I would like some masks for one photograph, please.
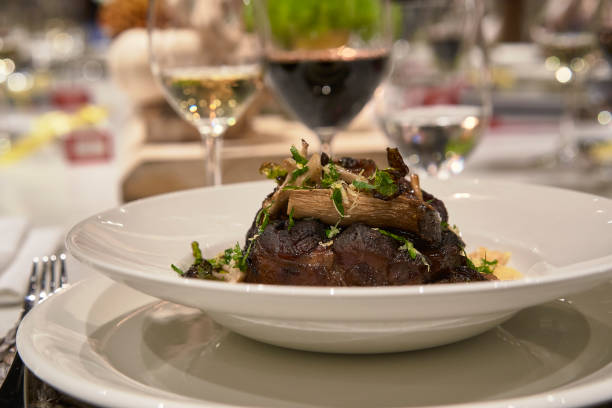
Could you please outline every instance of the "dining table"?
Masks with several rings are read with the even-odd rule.
[[[180,176],[185,169],[180,166],[181,161],[199,161],[203,156],[203,150],[198,142],[184,143],[148,144],[143,141],[144,124],[133,109],[124,109],[130,103],[117,103],[122,94],[108,83],[99,86],[99,103],[110,108],[110,130],[113,140],[113,155],[101,161],[86,163],[73,163],[66,159],[63,143],[56,141],[42,146],[21,159],[0,168],[0,216],[25,216],[31,226],[57,226],[66,233],[78,222],[99,212],[122,205],[129,198],[141,198],[177,188],[173,184],[157,186],[151,191],[138,190],[136,195],[126,191],[126,180],[141,163],[162,163],[171,159],[176,163],[172,171]],[[554,157],[559,141],[559,117],[552,114],[497,118],[465,163],[465,171],[451,178],[490,179],[550,186],[584,192],[612,199],[612,165],[591,162],[582,156],[573,164],[552,164],[544,158]],[[279,160],[288,155],[288,146],[299,143],[300,139],[308,140],[316,150],[317,142],[310,132],[297,122],[278,114],[262,114],[254,118],[245,137],[232,137],[224,141],[221,154],[223,165],[223,183],[228,184],[259,180],[258,168],[261,162]],[[371,118],[367,117],[360,124],[340,133],[334,141],[333,149],[336,154],[359,157],[371,157],[382,163],[388,141]],[[51,387],[27,370],[26,375],[27,407],[91,407]],[[99,276],[98,270],[77,261],[68,253],[67,266],[71,283],[93,279]],[[6,333],[18,319],[21,303],[0,307],[0,333]],[[183,176],[195,180],[191,187],[199,187],[199,177],[192,172]],[[612,406],[604,402],[596,407]],[[601,132],[610,132],[609,126]],[[421,183],[428,183],[425,176]]]

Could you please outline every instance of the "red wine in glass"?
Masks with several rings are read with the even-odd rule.
[[[385,74],[389,54],[388,50],[365,50],[345,49],[341,52],[325,50],[321,51],[297,51],[285,53],[281,52],[268,55],[266,59],[267,74],[276,92],[302,122],[320,135],[326,132],[332,134],[338,129],[348,124],[362,109],[369,100]]]

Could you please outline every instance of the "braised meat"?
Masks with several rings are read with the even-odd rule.
[[[325,225],[316,220],[305,220],[296,222],[294,226],[289,229],[287,220],[277,220],[269,224],[265,229],[253,242],[252,248],[247,259],[247,274],[245,280],[249,282],[276,284],[307,285],[327,286],[332,285],[343,286],[342,282],[333,272],[333,254],[330,248],[318,245],[325,239]]]
[[[404,232],[404,237],[412,237],[417,255],[412,257],[409,251],[400,250],[401,242],[384,234],[378,230],[361,223],[352,224],[342,231],[332,240],[327,239],[324,231],[328,226],[317,220],[311,219],[295,221],[293,227],[288,229],[289,221],[285,219],[271,222],[255,240],[247,259],[248,268],[245,282],[257,283],[326,286],[370,286],[403,285],[484,280],[481,274],[469,268],[463,253],[463,242],[452,230],[445,229],[440,242],[434,245]],[[247,243],[255,235],[253,228],[247,238]]]
[[[228,276],[254,283],[323,286],[376,286],[466,282],[491,279],[491,272],[486,270],[487,260],[477,267],[466,256],[464,243],[455,230],[448,225],[449,216],[443,201],[421,189],[418,176],[410,172],[397,149],[387,148],[388,167],[381,169],[371,160],[345,157],[337,160],[316,153],[308,157],[307,143],[303,142],[300,150],[293,146],[290,150],[291,156],[279,164],[268,162],[261,165],[260,172],[278,183],[276,187],[264,200],[254,219],[242,248],[238,245],[207,261],[194,248],[194,255],[200,262],[182,275],[189,277],[200,276],[228,280]]]

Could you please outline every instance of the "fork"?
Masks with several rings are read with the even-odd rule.
[[[23,310],[15,326],[9,332],[0,344],[0,354],[2,358],[1,364],[6,364],[7,357],[14,353],[14,358],[6,376],[0,388],[0,406],[20,407],[24,406],[23,381],[24,365],[16,349],[16,334],[18,326],[25,316],[33,307],[61,289],[67,286],[68,282],[66,267],[66,255],[62,253],[58,256],[54,255],[33,259],[27,292],[23,301]],[[59,262],[59,272],[57,271]]]

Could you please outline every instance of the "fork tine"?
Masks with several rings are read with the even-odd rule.
[[[68,282],[68,279],[66,269],[66,254],[62,253],[61,253],[59,258],[60,260],[60,288],[65,286]]]
[[[38,257],[35,257],[32,262],[32,266],[29,280],[27,292],[27,296],[31,296],[35,294],[36,293],[37,281],[37,277],[38,267],[40,260]]]
[[[55,255],[51,255],[50,258],[50,267],[49,272],[50,270],[49,285],[49,294],[54,293],[56,289],[56,266],[57,256]]]
[[[31,271],[26,295],[24,299],[22,317],[37,303],[38,295],[38,289],[39,267],[41,260],[37,257],[33,258]]]
[[[48,293],[47,290],[47,283],[48,279],[47,276],[49,272],[50,261],[48,256],[44,256],[42,259],[42,272],[40,277],[39,286],[40,290],[39,291],[38,301],[40,302],[46,298]]]

